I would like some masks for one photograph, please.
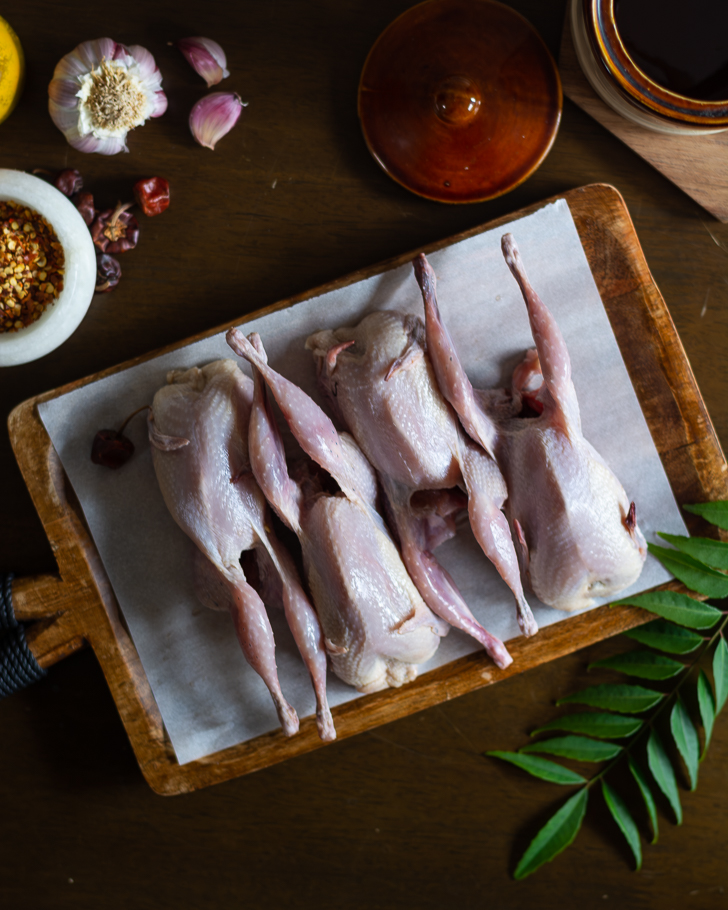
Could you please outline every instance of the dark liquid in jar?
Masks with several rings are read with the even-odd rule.
[[[728,0],[615,0],[615,19],[618,32],[627,51],[635,63],[651,80],[673,92],[698,100],[719,101],[728,99]]]

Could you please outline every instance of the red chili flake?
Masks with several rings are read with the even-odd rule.
[[[135,449],[131,440],[123,435],[123,431],[131,419],[142,411],[147,410],[149,406],[143,406],[135,411],[126,418],[119,430],[103,429],[97,432],[92,443],[91,458],[93,463],[113,469],[118,469],[131,459]]]
[[[103,253],[117,254],[132,249],[137,245],[139,234],[139,226],[136,218],[126,210],[134,203],[127,203],[123,205],[119,203],[116,208],[103,211],[98,213],[91,227],[91,234],[93,242]]]
[[[153,177],[140,180],[133,187],[134,196],[136,201],[145,215],[151,217],[162,213],[168,208],[170,199],[169,194],[169,184],[166,179],[159,177]]]
[[[57,298],[63,289],[64,273],[64,252],[55,232],[50,224],[36,211],[14,202],[0,200],[0,333],[18,331],[34,322]]]

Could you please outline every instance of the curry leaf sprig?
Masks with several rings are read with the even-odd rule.
[[[532,735],[550,734],[513,752],[491,751],[486,754],[509,762],[540,779],[578,789],[538,832],[514,870],[514,878],[523,879],[551,860],[574,841],[584,818],[591,789],[599,785],[604,801],[633,854],[637,871],[642,863],[641,836],[631,808],[608,775],[625,761],[648,816],[654,844],[658,835],[658,817],[654,791],[655,785],[667,800],[678,825],[683,821],[678,778],[681,768],[691,791],[697,787],[699,764],[706,755],[716,717],[728,699],[728,611],[674,591],[653,591],[614,603],[639,606],[660,617],[623,635],[650,649],[637,649],[589,664],[589,668],[609,669],[652,684],[648,686],[630,682],[595,685],[556,701],[558,705],[582,705],[595,710],[567,714],[533,730]],[[649,545],[649,550],[677,578],[696,594],[721,600],[728,596],[728,543],[711,539],[659,534],[672,548]],[[684,507],[718,527],[728,530],[728,500]],[[590,779],[542,755],[604,764]],[[710,664],[712,682],[700,663]],[[667,683],[667,691],[652,686]],[[703,731],[701,751],[698,727]]]

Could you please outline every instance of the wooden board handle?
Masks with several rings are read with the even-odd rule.
[[[26,642],[38,663],[44,669],[85,646],[86,642],[71,608],[77,599],[78,592],[56,575],[41,575],[14,579],[12,583],[12,605],[15,617],[20,622],[30,622],[25,631]]]

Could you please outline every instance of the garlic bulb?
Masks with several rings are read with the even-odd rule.
[[[246,105],[237,93],[215,92],[204,97],[193,106],[189,119],[189,126],[195,140],[201,145],[210,149],[214,149],[217,142],[231,130],[239,118],[242,108]]]
[[[128,150],[126,144],[127,133],[152,117],[160,117],[167,109],[167,99],[161,88],[162,77],[153,57],[145,48],[138,46],[127,47],[107,38],[83,42],[57,64],[49,89],[49,112],[54,122],[72,146],[78,150],[109,155]]]
[[[205,80],[209,88],[230,75],[226,67],[227,63],[226,56],[220,45],[210,39],[199,37],[180,39],[176,45],[196,72]]]

